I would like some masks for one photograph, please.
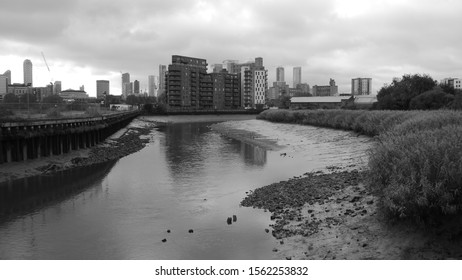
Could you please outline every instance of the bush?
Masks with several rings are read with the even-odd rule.
[[[59,108],[52,108],[47,110],[46,116],[50,118],[58,118],[62,116],[61,111]]]
[[[369,184],[379,195],[385,213],[391,217],[410,218],[428,223],[437,220],[442,214],[453,214],[460,213],[462,205],[462,126],[451,124],[439,128],[417,129],[403,134],[401,128],[381,136],[378,143],[370,153],[369,166],[370,175]]]

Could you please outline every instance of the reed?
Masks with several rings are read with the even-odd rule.
[[[462,112],[445,110],[437,111],[360,111],[338,110],[308,110],[300,111],[278,110],[268,110],[261,113],[257,118],[269,121],[295,123],[354,131],[369,136],[376,136],[377,140],[369,152],[368,175],[368,185],[379,197],[383,212],[392,218],[407,218],[428,223],[433,222],[446,215],[458,214],[462,213]]]

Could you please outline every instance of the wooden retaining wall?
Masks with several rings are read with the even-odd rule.
[[[126,112],[98,117],[71,119],[47,120],[39,120],[23,122],[12,122],[0,123],[0,164],[12,162],[24,161],[54,155],[58,155],[69,152],[73,150],[83,149],[94,146],[128,124],[134,118],[140,114],[137,110],[133,112]]]

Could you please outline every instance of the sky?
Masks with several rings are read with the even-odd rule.
[[[121,94],[121,72],[129,72],[132,80],[140,80],[141,90],[147,89],[148,75],[158,75],[159,64],[170,65],[172,55],[182,55],[207,59],[209,65],[232,59],[245,62],[261,56],[268,71],[269,86],[276,80],[276,67],[285,67],[285,81],[292,86],[293,67],[302,66],[302,81],[311,85],[328,85],[330,78],[335,79],[341,93],[349,93],[351,89],[351,78],[372,78],[374,93],[394,78],[407,74],[428,74],[438,81],[447,77],[462,78],[462,37],[459,30],[462,25],[462,1],[453,0],[283,0],[92,0],[0,0],[0,74],[11,69],[13,82],[23,83],[23,60],[29,59],[33,62],[33,86],[44,86],[52,81],[62,81],[62,89],[77,89],[83,84],[89,96],[96,96],[96,79],[110,80],[110,94]],[[48,72],[42,52],[49,67]]]

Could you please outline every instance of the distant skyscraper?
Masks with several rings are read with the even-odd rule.
[[[110,93],[110,82],[107,80],[97,80],[96,83],[96,94],[98,99],[104,99],[104,94],[109,95]]]
[[[62,86],[61,81],[55,81],[53,88],[53,94],[59,94],[62,90]]]
[[[81,87],[80,85],[80,91],[85,91],[85,88],[83,84]]]
[[[149,75],[148,78],[148,94],[151,98],[152,97],[156,96],[156,77],[153,75]]]
[[[3,96],[7,94],[8,86],[8,80],[7,76],[3,75],[0,75],[0,101],[3,100]]]
[[[24,80],[24,84],[32,86],[33,84],[32,64],[32,63],[29,59],[25,59],[23,63]]]
[[[8,70],[4,72],[3,77],[4,75],[7,79],[7,83],[9,84],[12,84],[11,77],[11,72],[12,71]]]
[[[293,70],[293,88],[296,88],[298,84],[301,84],[301,67],[294,67]]]
[[[284,79],[284,68],[282,67],[277,67],[276,72],[277,82],[282,82],[286,81]]]
[[[223,69],[223,64],[213,64],[213,73],[218,73],[222,71]]]
[[[165,91],[166,85],[165,87],[165,82],[167,69],[166,65],[159,65],[159,80],[158,97],[161,93],[162,95]]]
[[[355,78],[357,79],[352,79],[351,86],[351,94],[354,95],[370,95],[372,92],[372,85],[371,78]]]
[[[134,93],[135,95],[139,95],[140,91],[140,82],[137,80],[135,80],[133,84]]]
[[[126,96],[130,94],[130,92],[126,90],[130,87],[130,74],[128,73],[123,73],[122,76],[122,95],[125,99],[126,97]]]

